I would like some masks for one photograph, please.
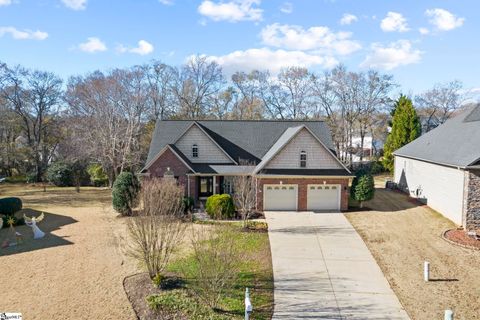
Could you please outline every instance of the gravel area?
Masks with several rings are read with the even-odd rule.
[[[365,205],[374,210],[347,214],[347,217],[360,234],[374,256],[398,297],[412,319],[443,319],[444,310],[451,309],[455,312],[455,319],[469,320],[480,319],[480,251],[460,247],[442,239],[442,235],[445,230],[456,228],[453,223],[436,212],[427,207],[411,201],[403,194],[378,188],[374,199]],[[432,282],[423,282],[423,261],[430,261],[431,275]]]
[[[41,211],[45,211],[45,219],[38,226],[47,233],[45,238],[34,241],[30,228],[24,225],[16,229],[25,236],[25,241],[22,245],[0,250],[0,264],[2,277],[0,295],[0,312],[21,312],[26,319],[135,319],[135,315],[125,294],[122,283],[125,276],[138,272],[136,267],[128,260],[124,259],[120,247],[120,238],[125,232],[124,218],[118,218],[111,208],[110,201],[110,189],[83,188],[79,194],[71,188],[47,188],[47,192],[31,186],[7,184],[0,186],[0,196],[18,196],[23,200],[27,215],[38,215]],[[10,236],[9,229],[1,229],[0,234],[0,242]]]

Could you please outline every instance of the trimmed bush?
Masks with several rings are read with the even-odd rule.
[[[205,207],[207,214],[213,219],[229,219],[234,217],[235,208],[234,203],[232,197],[228,194],[217,194],[209,197],[207,199]]]
[[[382,162],[380,161],[375,161],[371,163],[370,173],[373,175],[382,173],[386,171],[384,167]]]
[[[6,198],[0,199],[0,214],[7,215],[11,216],[22,209],[22,202],[20,198],[12,197],[8,197],[10,198]]]
[[[112,204],[114,209],[118,212],[123,215],[131,215],[132,211],[132,208],[136,206],[138,202],[138,196],[140,189],[140,184],[137,178],[133,173],[129,172],[122,172],[117,178],[114,183],[112,190]]]
[[[73,178],[74,178],[73,171],[70,165],[63,162],[56,162],[51,165],[47,170],[46,177],[48,181],[56,186],[61,187],[72,186],[74,181]]]
[[[90,177],[90,180],[93,185],[97,187],[106,186],[108,186],[108,182],[109,182],[107,174],[104,171],[101,165],[99,164],[92,164],[88,166],[87,171]]]
[[[360,202],[360,206],[362,209],[363,205],[363,202],[366,201],[373,199],[374,195],[375,188],[374,187],[374,179],[372,175],[368,174],[361,176],[358,180],[354,193],[354,199]]]

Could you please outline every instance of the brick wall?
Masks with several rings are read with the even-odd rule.
[[[298,211],[307,211],[307,188],[308,184],[323,184],[325,180],[325,184],[337,184],[341,185],[341,210],[344,211],[348,209],[348,203],[349,191],[348,187],[349,183],[349,178],[342,179],[312,178],[263,178],[257,180],[257,210],[263,211],[263,184],[279,184],[281,180],[285,184],[294,184],[298,185],[298,206],[297,204]]]
[[[178,177],[178,182],[185,187],[185,194],[187,194],[187,178],[186,174],[190,171],[178,157],[169,149],[168,149],[149,167],[148,172],[151,177],[163,177],[165,172],[169,168],[173,172],[175,177]],[[192,182],[189,187],[192,191]],[[193,183],[193,189],[195,186]]]
[[[473,171],[466,171],[465,188],[465,197],[464,201],[465,217],[465,228],[468,230],[480,230],[480,170]]]

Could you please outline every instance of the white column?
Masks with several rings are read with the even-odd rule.
[[[213,194],[216,194],[216,176],[213,176]]]

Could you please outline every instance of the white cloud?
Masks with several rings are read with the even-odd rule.
[[[356,41],[350,39],[352,34],[349,32],[333,32],[327,27],[322,26],[312,27],[308,29],[303,29],[303,27],[294,25],[283,25],[277,23],[266,26],[260,33],[263,43],[270,46],[279,47],[296,50],[324,50],[336,53],[342,55],[347,55],[360,49],[361,45]]]
[[[286,14],[289,14],[293,12],[293,4],[290,2],[284,2],[282,6],[280,7],[280,11]]]
[[[10,34],[13,39],[20,40],[44,40],[48,38],[48,34],[47,32],[39,31],[40,30],[34,31],[26,29],[22,30],[19,30],[14,27],[9,26],[7,27],[0,27],[0,37],[1,37],[7,34]]]
[[[10,0],[0,0],[0,6],[7,6],[12,4],[12,1]]]
[[[121,53],[130,52],[128,53],[133,53],[141,55],[147,55],[153,52],[154,50],[154,46],[150,43],[145,40],[142,40],[138,41],[138,46],[133,48],[129,48],[122,45],[117,46],[117,51]]]
[[[354,22],[358,21],[358,20],[357,16],[353,15],[354,14],[345,13],[342,17],[340,21],[340,24],[343,25],[349,25],[353,23]]]
[[[88,0],[62,0],[63,4],[67,7],[73,10],[82,10],[86,9],[87,1]]]
[[[431,18],[429,22],[436,27],[439,31],[447,31],[452,30],[459,27],[463,25],[465,18],[461,18],[456,16],[450,12],[444,9],[437,8],[433,9],[426,10],[425,15]]]
[[[174,0],[159,0],[160,3],[164,5],[172,5],[174,4]]]
[[[274,75],[279,73],[280,69],[290,66],[301,66],[305,67],[318,66],[322,66],[328,68],[334,67],[338,62],[335,58],[331,57],[305,53],[301,51],[272,50],[267,48],[261,48],[257,49],[250,49],[243,51],[236,51],[223,56],[209,56],[209,59],[213,60],[220,64],[225,72],[228,74],[232,74],[237,71],[268,70]]]
[[[409,30],[406,18],[401,14],[396,12],[388,12],[386,17],[381,21],[381,29],[386,32],[392,32],[396,31],[401,32],[405,32]]]
[[[81,51],[87,52],[89,53],[102,52],[107,50],[107,47],[104,42],[102,42],[99,38],[95,37],[89,37],[86,42],[82,43],[78,46]]]
[[[430,30],[426,28],[422,27],[423,28],[419,28],[418,31],[421,33],[419,34],[426,35],[430,33]]]
[[[216,2],[208,0],[204,0],[197,9],[199,13],[215,21],[221,21],[223,20],[231,22],[236,22],[245,20],[256,21],[262,20],[262,16],[263,10],[257,7],[253,7],[261,4],[261,0],[234,0],[227,2]]]
[[[412,48],[412,43],[407,40],[401,40],[391,43],[387,47],[377,43],[372,44],[371,53],[367,55],[366,59],[361,63],[360,67],[377,68],[387,70],[391,70],[400,66],[418,63],[421,59],[423,52],[419,50]]]

